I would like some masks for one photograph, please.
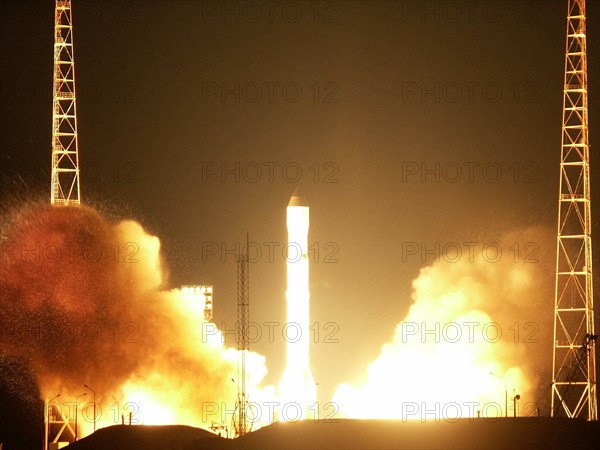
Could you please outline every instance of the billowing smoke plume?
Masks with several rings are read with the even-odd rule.
[[[513,415],[514,396],[521,395],[517,415],[536,415],[538,407],[546,407],[539,400],[538,388],[544,390],[544,397],[548,397],[549,387],[540,386],[540,379],[546,375],[551,363],[551,344],[553,297],[552,259],[547,251],[553,243],[548,233],[538,229],[530,229],[520,233],[515,233],[484,247],[475,244],[461,254],[455,251],[441,256],[439,262],[422,269],[413,283],[413,303],[406,317],[397,325],[393,340],[383,346],[379,357],[369,365],[365,383],[358,387],[348,384],[340,384],[334,398],[344,416],[363,418],[394,418],[430,420],[482,415],[486,417]]]
[[[63,401],[74,401],[76,395],[88,392],[88,397],[79,401],[91,405],[92,393],[82,387],[87,384],[95,389],[99,408],[103,411],[99,424],[119,423],[123,414],[134,413],[133,419],[146,422],[208,424],[230,419],[236,397],[236,350],[224,348],[219,332],[207,334],[203,328],[203,306],[186,302],[179,290],[166,290],[163,286],[163,272],[158,238],[148,235],[138,223],[129,220],[111,224],[91,207],[52,207],[42,204],[33,204],[15,212],[5,220],[2,232],[2,257],[0,267],[0,354],[26,356],[36,373],[43,397],[48,398],[61,392]],[[266,373],[264,358],[250,354],[251,390]]]

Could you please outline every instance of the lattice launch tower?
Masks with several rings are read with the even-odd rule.
[[[597,420],[595,345],[598,336],[594,332],[590,184],[588,113],[586,27],[586,15],[585,0],[568,0],[568,7],[563,104],[562,142],[561,150],[557,245],[552,394],[551,415]]]
[[[73,34],[71,0],[56,0],[55,5],[54,62],[53,87],[52,153],[51,188],[51,204],[68,206],[81,204],[80,188],[76,102],[74,53],[73,46]]]

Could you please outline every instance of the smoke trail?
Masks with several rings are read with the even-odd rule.
[[[455,253],[422,270],[413,283],[413,303],[405,319],[397,325],[393,340],[383,346],[380,355],[368,368],[367,381],[359,388],[345,383],[338,387],[334,399],[345,416],[359,418],[448,419],[478,415],[478,410],[484,417],[506,415],[505,395],[508,390],[510,415],[514,395],[521,394],[519,415],[535,415],[537,407],[535,390],[539,383],[539,373],[548,370],[551,359],[552,283],[550,258],[544,253],[552,241],[548,233],[538,229],[530,229],[507,236],[495,245],[503,254],[472,252],[457,259]]]
[[[85,382],[95,388],[99,405],[105,405],[104,424],[119,422],[121,413],[128,413],[121,402],[132,401],[134,420],[157,421],[199,424],[227,420],[222,411],[205,418],[202,412],[207,403],[219,405],[227,403],[232,411],[237,388],[230,380],[236,376],[236,351],[225,348],[217,331],[208,336],[203,332],[202,305],[187,304],[179,290],[166,290],[163,286],[163,269],[158,238],[148,235],[138,223],[129,220],[111,224],[91,207],[55,208],[42,204],[32,204],[14,212],[6,219],[2,231],[2,251],[0,267],[0,354],[20,355],[28,358],[37,375],[43,395],[47,397],[63,391],[62,399],[83,393]],[[249,358],[254,383],[258,384],[266,372],[263,357],[252,353]],[[117,401],[114,410],[109,413],[107,407]]]

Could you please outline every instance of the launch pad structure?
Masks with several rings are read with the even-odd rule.
[[[51,206],[79,206],[81,202],[78,145],[74,50],[73,41],[73,28],[71,0],[55,0],[54,19],[53,98],[52,123],[51,200]],[[50,443],[57,445],[68,433],[77,436],[76,424],[74,429],[69,420],[61,411],[56,411],[57,407],[46,400],[44,411],[44,450],[48,450]]]
[[[238,394],[236,407],[237,421],[233,418],[235,432],[238,437],[246,434],[251,428],[249,425],[247,415],[249,406],[249,402],[246,390],[246,357],[249,350],[249,257],[248,253],[249,243],[249,238],[247,234],[245,249],[239,253],[236,263],[237,265],[237,313],[236,336],[238,355],[238,378],[237,382]]]
[[[69,416],[64,414],[63,410],[56,404],[52,402],[61,395],[59,394],[53,398],[44,402],[44,441],[43,450],[50,450],[51,445],[58,447],[57,446],[66,442],[71,442],[77,435],[77,425],[72,422]]]
[[[214,287],[211,285],[182,285],[181,290],[185,299],[193,302],[198,305],[201,305],[203,309],[204,322],[211,322],[213,318],[213,297]]]
[[[554,334],[551,417],[584,418],[591,421],[598,420],[597,406],[595,344],[598,337],[594,330],[590,185],[588,111],[586,23],[586,0],[568,0],[568,10],[563,100],[562,143],[561,148],[557,243],[554,323]]]
[[[51,178],[51,204],[62,206],[77,206],[81,203],[76,103],[75,72],[71,0],[55,0],[54,62],[53,85],[52,155]]]

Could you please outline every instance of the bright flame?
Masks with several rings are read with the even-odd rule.
[[[396,418],[421,420],[442,419],[451,420],[461,417],[495,417],[513,414],[513,398],[517,394],[526,399],[529,394],[529,408],[524,407],[523,400],[517,414],[526,415],[532,413],[532,391],[535,381],[531,354],[539,350],[538,346],[528,347],[523,332],[527,327],[539,331],[539,316],[534,309],[537,298],[543,298],[538,266],[508,258],[492,262],[483,258],[452,263],[442,262],[423,269],[413,284],[413,303],[405,319],[397,325],[392,342],[384,345],[378,358],[368,366],[366,383],[357,387],[347,383],[339,385],[333,399],[343,416],[355,418]],[[538,333],[529,343],[536,344],[540,337]]]
[[[157,425],[179,423],[179,414],[170,405],[159,402],[156,394],[148,391],[144,391],[132,384],[128,384],[122,387],[125,395],[129,402],[132,418],[135,417],[135,423],[145,425]],[[125,414],[125,423],[128,423],[128,418]]]
[[[286,365],[282,379],[279,386],[279,412],[278,416],[281,421],[295,421],[313,417],[316,403],[316,385],[310,370],[309,357],[309,302],[310,298],[309,285],[308,239],[309,221],[309,207],[304,205],[300,206],[290,204],[287,209],[288,248],[287,263],[287,321],[285,325],[285,330],[287,346]]]
[[[38,375],[43,397],[61,405],[65,417],[79,417],[80,437],[92,432],[94,421],[92,391],[81,397],[84,382],[96,390],[96,428],[117,424],[132,412],[132,423],[175,423],[209,427],[214,423],[231,426],[238,394],[236,385],[238,352],[225,346],[223,336],[214,324],[205,322],[202,303],[191,301],[181,290],[164,290],[164,271],[160,255],[160,241],[131,220],[113,226],[91,208],[53,208],[32,205],[16,215],[3,238],[13,246],[0,265],[0,276],[9,288],[0,290],[2,325],[11,331],[0,334],[3,347],[15,354],[29,357]],[[494,263],[484,260],[447,262],[424,268],[414,283],[413,303],[406,318],[397,326],[393,341],[384,346],[380,356],[368,368],[366,381],[362,386],[340,385],[334,399],[343,414],[350,417],[386,417],[417,418],[475,416],[480,408],[484,417],[506,414],[505,395],[520,394],[525,402],[536,381],[533,370],[539,368],[544,348],[526,346],[528,337],[535,342],[552,342],[540,321],[536,303],[547,308],[551,283],[540,278],[541,266],[522,261],[514,262],[515,252]],[[281,397],[276,400],[273,386],[260,387],[267,371],[264,357],[251,352],[247,355],[247,394],[256,414],[252,415],[253,430],[274,419],[272,404],[296,399],[310,406],[315,387],[309,369],[307,340],[289,348],[287,369],[292,369],[291,383],[281,382]],[[302,336],[308,340],[308,268],[307,253],[308,207],[305,215],[288,222],[291,242],[301,242],[300,264],[288,264],[288,323],[301,324]],[[17,252],[21,244],[27,249],[52,248],[52,254],[30,260]],[[513,250],[515,240],[506,240],[501,247]],[[539,236],[529,234],[530,242],[539,242]],[[515,239],[526,240],[527,233],[520,233]],[[81,407],[72,408],[77,397]],[[292,327],[286,337],[293,337]]]
[[[96,392],[96,429],[128,422],[131,413],[131,424],[158,425],[179,424],[209,428],[214,424],[226,426],[232,438],[238,386],[230,380],[237,378],[238,350],[225,346],[225,338],[215,323],[205,322],[205,305],[181,289],[164,290],[164,269],[160,253],[160,239],[146,233],[140,224],[133,221],[124,221],[110,228],[109,242],[116,241],[120,244],[112,253],[106,252],[118,266],[113,279],[92,278],[113,287],[120,295],[110,299],[111,317],[118,322],[110,329],[90,311],[89,322],[98,326],[90,329],[99,331],[91,354],[89,358],[98,358],[98,354],[104,355],[103,362],[93,366],[86,376],[77,375],[77,381],[88,383]],[[267,372],[265,357],[250,351],[246,356],[247,379],[247,398],[260,409],[252,418],[252,430],[272,422],[273,415],[266,414],[263,403],[274,402],[274,386],[260,387]],[[54,401],[64,416],[73,419],[76,410],[68,404],[81,394],[67,375],[58,374],[44,378],[42,373],[41,383],[44,396],[51,399],[58,391],[62,395]],[[88,391],[85,398],[80,398],[78,411],[79,438],[92,433],[94,426],[93,399],[92,392]],[[104,362],[127,366],[129,370],[119,384],[104,382],[114,376]],[[90,272],[98,269],[93,265]]]

